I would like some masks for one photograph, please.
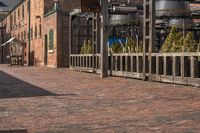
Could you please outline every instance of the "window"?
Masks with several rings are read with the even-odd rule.
[[[52,29],[49,31],[49,50],[53,50],[54,42],[54,33]]]
[[[35,38],[37,38],[37,25],[35,25]]]
[[[14,12],[14,24],[16,24],[16,12]]]
[[[6,29],[7,29],[6,25],[7,27],[7,18],[5,21],[4,27],[6,27]]]
[[[39,23],[39,35],[41,38],[42,34],[41,23],[40,25]]]
[[[31,40],[33,37],[33,28],[31,28]]]
[[[11,14],[10,16],[10,28],[12,31],[13,22],[13,18]]]
[[[23,33],[22,31],[21,34],[21,40],[24,40]]]
[[[27,11],[29,14],[29,8],[30,4],[29,6],[30,0],[28,0],[27,5]]]
[[[20,33],[18,33],[18,39],[20,39]]]
[[[24,5],[22,5],[22,17],[24,20]]]
[[[26,31],[24,31],[24,40],[26,40]]]
[[[20,18],[20,9],[18,9],[18,21]]]

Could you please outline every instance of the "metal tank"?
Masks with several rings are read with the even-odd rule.
[[[113,25],[122,25],[131,24],[138,23],[140,20],[139,15],[135,13],[130,13],[128,14],[114,14],[110,15],[110,24]]]
[[[156,3],[156,16],[159,17],[170,17],[175,16],[173,17],[180,16],[188,16],[190,12],[189,7],[189,3],[185,1],[181,0],[157,0]]]

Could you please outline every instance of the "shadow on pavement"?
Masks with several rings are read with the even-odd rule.
[[[28,131],[26,130],[8,130],[4,131],[0,130],[0,133],[28,133]]]
[[[45,96],[55,96],[57,95],[48,91],[38,87],[30,84],[30,83],[25,82],[2,71],[0,71],[0,99],[7,98],[15,98],[28,97]],[[4,133],[2,132],[0,131],[0,133]]]

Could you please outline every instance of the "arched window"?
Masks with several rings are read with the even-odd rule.
[[[54,42],[54,33],[52,28],[49,32],[49,50],[53,50]]]

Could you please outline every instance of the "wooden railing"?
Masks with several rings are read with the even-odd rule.
[[[101,71],[99,71],[101,63],[100,60],[100,55],[98,54],[72,54],[70,57],[70,68],[73,70],[77,70],[81,71],[90,72],[98,73]]]
[[[151,75],[149,72],[149,66],[148,62],[149,58],[148,54],[146,54],[146,76],[147,76],[153,81],[181,84],[188,85],[200,86],[200,53],[197,52],[193,53],[152,53],[150,58],[152,59]],[[109,69],[108,73],[112,76],[128,77],[131,78],[143,79],[143,53],[127,53],[123,54],[119,53],[120,54],[109,54],[108,57],[109,65]],[[100,59],[100,55],[98,54],[94,55],[92,54],[80,55],[82,54],[79,54],[75,55],[71,55],[71,69],[75,70],[100,73],[100,68],[101,64]]]
[[[111,76],[117,76],[126,77],[142,79],[143,67],[143,54],[141,53],[128,53],[126,54],[110,54],[109,57],[109,72]]]
[[[200,53],[195,53],[197,52],[193,53],[153,53],[151,57],[152,59],[152,80],[154,81],[158,81],[172,83],[188,85],[200,86]]]

